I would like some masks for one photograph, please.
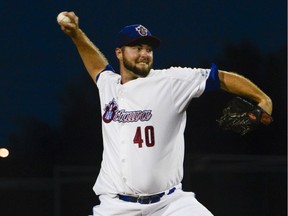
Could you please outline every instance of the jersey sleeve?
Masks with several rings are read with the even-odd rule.
[[[97,75],[96,80],[96,84],[100,92],[101,90],[102,92],[103,87],[112,83],[112,82],[116,82],[120,79],[119,77],[120,75],[116,73],[111,65],[107,65],[105,69]]]
[[[206,86],[206,82],[210,74],[211,69],[193,68],[187,68],[173,67],[169,69],[168,68],[169,72],[168,73],[170,77],[171,83],[172,97],[175,106],[179,113],[180,112],[185,111],[187,107],[192,99],[192,98],[196,98],[201,96],[205,90]]]
[[[103,71],[102,71],[96,76],[96,80],[95,80],[97,84],[97,82],[100,76],[100,74],[104,72],[105,71],[111,71],[115,73],[115,71],[113,67],[109,64],[108,64]]]

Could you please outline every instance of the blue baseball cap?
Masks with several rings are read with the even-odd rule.
[[[118,33],[116,41],[116,45],[119,49],[123,46],[130,46],[138,44],[142,44],[142,43],[150,45],[152,48],[156,48],[160,46],[160,41],[157,37],[153,36],[149,30],[147,28],[140,24],[133,24],[135,25],[130,25],[125,27]]]

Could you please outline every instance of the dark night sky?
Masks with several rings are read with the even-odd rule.
[[[154,54],[154,68],[163,68],[171,66],[210,67],[211,63],[216,63],[222,70],[234,70],[234,66],[238,66],[236,71],[250,78],[272,97],[274,109],[273,116],[275,120],[270,127],[263,127],[249,135],[242,137],[238,135],[226,133],[219,128],[215,120],[218,111],[222,111],[227,101],[223,91],[215,96],[214,92],[205,94],[190,105],[187,112],[188,118],[186,131],[185,162],[185,174],[183,186],[196,193],[198,198],[216,215],[287,215],[287,163],[285,159],[287,150],[287,0],[148,0],[144,1],[134,0],[17,0],[11,1],[7,0],[0,3],[1,24],[0,93],[1,108],[0,113],[0,148],[5,147],[10,150],[10,156],[4,159],[0,157],[0,197],[1,215],[48,215],[79,215],[88,215],[97,200],[91,188],[101,163],[102,152],[100,122],[101,118],[97,90],[90,79],[72,42],[61,30],[56,21],[57,14],[62,11],[74,11],[80,17],[80,26],[102,51],[116,70],[118,65],[114,52],[114,39],[119,30],[129,24],[141,23],[162,40],[162,45]],[[71,171],[61,173],[61,166],[72,167]],[[88,171],[93,165],[93,172]]]
[[[237,0],[224,1],[220,0],[149,1],[128,0],[114,1],[105,0],[95,1],[88,0],[82,1],[77,0],[41,1],[37,0],[24,1],[17,0],[2,2],[0,8],[2,29],[1,34],[2,48],[0,68],[1,73],[0,86],[1,109],[0,116],[0,147],[9,147],[8,136],[15,128],[15,120],[22,117],[37,118],[47,122],[52,125],[58,125],[61,111],[57,99],[57,95],[61,94],[69,83],[77,80],[82,74],[86,72],[74,47],[69,38],[62,33],[56,21],[56,17],[59,12],[74,10],[80,18],[80,26],[87,34],[100,48],[117,69],[117,64],[114,54],[114,46],[113,41],[116,34],[122,27],[129,24],[140,23],[147,27],[162,40],[162,47],[155,54],[155,67],[166,67],[177,63],[189,66],[202,67],[201,62],[214,62],[216,56],[220,54],[227,43],[238,43],[243,40],[251,42],[264,54],[273,53],[286,44],[287,19],[286,14],[287,5],[285,0]]]

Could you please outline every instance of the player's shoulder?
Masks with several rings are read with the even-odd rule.
[[[97,83],[99,80],[114,79],[119,79],[120,77],[120,75],[114,71],[110,70],[105,70],[98,74],[96,81],[97,79]]]
[[[120,75],[114,71],[110,70],[104,70],[97,76],[96,80],[96,84],[100,89],[105,86],[115,84],[115,85],[119,83],[121,79]]]
[[[150,75],[151,77],[156,76],[160,76],[174,78],[190,75],[190,76],[195,72],[199,71],[199,69],[195,68],[188,67],[172,66],[171,67],[164,69],[153,69],[150,71]]]
[[[151,69],[150,74],[152,76],[156,76],[167,75],[172,74],[178,71],[180,71],[183,69],[180,67],[168,67],[170,68],[160,69]]]

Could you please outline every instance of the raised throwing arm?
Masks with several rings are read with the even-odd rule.
[[[100,50],[96,47],[86,35],[79,27],[79,19],[74,12],[64,12],[64,16],[65,15],[70,18],[71,22],[58,22],[61,27],[62,31],[70,37],[76,46],[82,60],[89,74],[94,81],[96,77],[108,64],[109,64],[107,60]]]

